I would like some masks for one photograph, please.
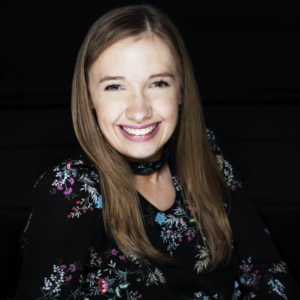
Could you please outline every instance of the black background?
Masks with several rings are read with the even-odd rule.
[[[163,9],[173,20],[179,29],[185,41],[192,60],[201,96],[207,124],[217,135],[221,144],[237,168],[256,208],[269,229],[283,258],[290,266],[293,275],[300,283],[300,240],[300,127],[299,108],[300,88],[299,84],[300,74],[299,10],[287,4],[267,6],[250,4],[236,5],[222,4],[186,1],[176,4],[171,2],[147,1]],[[18,247],[18,241],[29,213],[31,190],[38,177],[52,164],[70,156],[78,147],[72,127],[70,112],[70,95],[72,75],[78,50],[89,27],[103,13],[117,6],[146,2],[132,1],[118,1],[111,4],[100,1],[42,1],[9,2],[0,4],[0,138],[1,220],[1,258],[8,281],[4,284],[11,297],[16,286],[21,262]]]

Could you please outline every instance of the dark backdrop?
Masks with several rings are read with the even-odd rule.
[[[257,7],[248,5],[231,7],[214,3],[206,4],[185,1],[178,5],[171,2],[149,1],[167,12],[179,28],[187,45],[192,60],[202,99],[207,124],[218,136],[221,144],[236,166],[260,215],[271,232],[282,257],[289,265],[294,276],[300,283],[300,260],[299,256],[300,210],[300,120],[299,116],[300,80],[299,10],[286,6]],[[103,13],[117,6],[138,2],[119,1],[109,4],[99,1],[82,1],[75,4],[71,1],[42,0],[0,4],[0,142],[1,216],[0,220],[1,246],[0,256],[2,273],[7,279],[4,290],[11,298],[16,287],[21,261],[18,246],[19,239],[29,213],[31,192],[33,185],[42,172],[52,164],[66,158],[78,148],[70,117],[70,94],[72,75],[77,52],[90,25]]]

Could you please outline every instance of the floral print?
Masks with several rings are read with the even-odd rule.
[[[84,295],[85,299],[90,296],[97,296],[107,294],[114,299],[114,295],[121,299],[125,294],[127,299],[142,299],[142,294],[136,291],[130,289],[133,280],[136,282],[144,282],[146,286],[164,284],[167,282],[162,272],[156,266],[154,270],[148,260],[142,261],[137,260],[134,256],[130,256],[131,261],[137,268],[127,269],[127,264],[125,264],[123,268],[119,263],[121,261],[125,261],[125,263],[129,261],[121,252],[114,249],[107,251],[106,256],[109,261],[105,269],[101,268],[103,260],[95,251],[94,247],[89,247],[90,259],[89,268],[97,268],[98,272],[89,272],[84,280],[82,275],[79,277],[78,288],[69,295],[67,299],[80,299]],[[79,261],[68,265],[64,264],[53,266],[53,274],[50,275],[49,278],[45,277],[44,282],[44,286],[40,288],[43,292],[43,296],[35,299],[54,299],[59,296],[63,285],[73,280],[72,273],[83,269]],[[114,258],[110,256],[116,256]]]
[[[240,266],[240,281],[243,285],[247,286],[254,287],[254,291],[251,292],[247,299],[255,298],[256,296],[255,291],[259,288],[259,284],[263,279],[267,280],[267,283],[269,287],[269,294],[274,293],[278,294],[281,297],[286,300],[288,299],[285,293],[285,287],[280,281],[280,280],[273,277],[273,274],[278,273],[286,273],[286,264],[283,262],[277,264],[273,264],[273,268],[268,270],[270,271],[265,275],[260,274],[259,270],[254,268],[254,266],[251,262],[251,257],[246,260]]]
[[[201,273],[202,271],[207,269],[210,263],[210,252],[209,247],[205,245],[206,246],[197,245],[198,250],[198,254],[196,256],[197,260],[194,267],[197,271],[197,273]]]
[[[149,225],[153,227],[155,222],[159,226],[160,230],[160,236],[162,240],[163,244],[167,245],[167,250],[170,256],[172,257],[176,249],[185,241],[189,242],[195,237],[197,228],[194,222],[193,216],[187,201],[182,199],[182,190],[180,184],[179,178],[177,173],[172,176],[174,186],[177,193],[177,197],[172,208],[164,212],[160,212],[153,206],[149,203],[146,209],[147,214],[143,215]]]
[[[102,198],[97,189],[96,183],[97,185],[99,183],[98,174],[91,172],[84,172],[84,168],[79,168],[75,167],[83,164],[83,160],[71,160],[63,162],[61,165],[54,167],[54,172],[56,172],[55,179],[51,186],[57,187],[50,190],[51,195],[57,193],[56,189],[59,191],[63,191],[63,193],[69,201],[77,198],[71,212],[66,216],[69,218],[79,217],[83,212],[84,214],[88,211],[92,211],[96,208],[102,208]],[[86,192],[86,197],[78,199],[79,195],[74,192],[71,186],[73,186],[75,182],[76,177],[78,182],[82,185],[80,189]]]
[[[214,134],[211,130],[207,129],[207,133],[210,144],[216,158],[216,160],[221,170],[222,170],[228,186],[231,191],[236,191],[240,188],[242,188],[242,183],[237,179],[236,178],[233,173],[233,169],[230,163],[225,159],[221,150],[217,144],[216,139]]]
[[[105,279],[101,278],[100,278],[98,282],[97,281],[98,291],[101,293],[99,294],[104,294],[108,291],[109,287],[109,285],[107,281]]]
[[[155,220],[159,225],[161,225],[165,224],[166,218],[164,213],[157,213]]]
[[[216,294],[212,296],[208,296],[205,292],[201,291],[199,291],[194,293],[194,298],[190,298],[184,297],[184,299],[191,300],[216,300],[220,299],[217,294]]]
[[[119,298],[126,297],[126,299],[142,299],[142,294],[131,289],[133,282],[143,282],[146,286],[164,284],[166,281],[164,275],[157,267],[153,270],[150,262],[146,260],[142,261],[137,260],[135,256],[129,255],[130,259],[129,259],[119,251],[115,249],[108,250],[105,255],[107,262],[105,268],[100,269],[99,266],[103,260],[100,256],[95,262],[95,257],[98,254],[94,252],[94,248],[92,246],[91,251],[92,261],[91,259],[90,267],[97,267],[98,271],[94,273],[89,273],[85,281],[81,285],[80,291],[83,292],[85,297],[96,295],[108,294],[113,300],[115,296]],[[77,291],[70,296],[74,297],[77,296],[79,291]],[[133,264],[131,268],[127,268],[129,262]]]
[[[160,236],[162,239],[163,243],[167,245],[167,252],[168,250],[171,257],[172,257],[174,252],[181,243],[185,240],[190,241],[195,237],[196,231],[196,227],[193,220],[191,212],[187,208],[185,209],[183,208],[180,200],[175,201],[176,207],[169,213],[158,212],[152,211],[155,213],[144,216],[147,220],[148,224],[152,224],[153,219],[159,226],[161,231]]]
[[[72,273],[76,272],[77,268],[79,270],[83,270],[83,268],[80,262],[74,262],[76,263],[69,264],[68,268],[65,264],[57,265],[53,265],[53,273],[48,277],[50,278],[45,277],[44,280],[44,286],[40,288],[43,292],[43,296],[38,298],[36,298],[36,300],[45,299],[54,299],[59,296],[62,286],[66,284],[68,282],[72,280]]]
[[[286,288],[286,265],[282,263],[267,264],[267,268],[261,268],[251,261],[257,261],[258,253],[266,251],[259,244],[270,240],[269,232],[262,223],[256,224],[243,223],[245,214],[256,217],[256,213],[247,206],[247,199],[237,197],[242,184],[235,176],[232,168],[218,146],[213,132],[206,130],[214,154],[232,194],[229,213],[233,213],[231,223],[235,235],[233,240],[247,242],[248,235],[256,239],[247,244],[251,249],[252,257],[246,256],[239,247],[233,247],[233,253],[240,262],[231,261],[225,270],[218,266],[213,272],[208,272],[211,261],[211,253],[205,237],[201,238],[197,231],[191,208],[183,193],[178,174],[175,170],[171,155],[168,160],[177,197],[171,208],[165,211],[160,211],[140,196],[143,217],[146,233],[156,249],[172,260],[170,264],[159,263],[145,259],[141,261],[131,254],[122,252],[104,229],[102,211],[103,201],[99,186],[99,179],[96,169],[88,159],[80,157],[71,158],[44,173],[36,185],[36,189],[42,189],[42,197],[38,194],[34,208],[21,240],[24,253],[24,270],[20,282],[20,288],[15,299],[88,300],[100,299],[115,300],[119,299],[136,300],[140,299],[205,300],[238,299],[249,300],[258,297],[258,293],[267,293],[273,299],[291,299]],[[44,217],[49,211],[49,205],[53,205],[54,215]],[[226,296],[218,292],[220,287],[227,292]],[[234,214],[237,202],[241,208]],[[210,286],[212,291],[205,290],[205,286]],[[268,244],[268,249],[272,249],[272,244]],[[243,261],[239,258],[250,257]],[[246,211],[240,211],[244,206]],[[55,254],[53,249],[59,249]],[[223,274],[222,281],[219,274]]]

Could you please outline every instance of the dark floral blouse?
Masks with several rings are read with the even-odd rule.
[[[34,189],[31,215],[21,240],[21,248],[24,253],[24,263],[15,300],[23,299],[109,299],[113,300],[122,299],[134,300],[143,299],[229,300],[240,299],[299,299],[300,293],[297,284],[287,271],[285,263],[281,261],[268,231],[259,218],[241,184],[234,173],[231,165],[216,143],[214,134],[207,130],[212,149],[218,164],[222,170],[231,193],[230,210],[229,204],[224,201],[233,233],[233,249],[230,263],[225,266],[221,265],[213,271],[209,272],[210,260],[210,252],[205,239],[199,236],[187,201],[182,193],[180,182],[171,155],[168,160],[176,193],[176,198],[172,207],[163,212],[159,210],[139,194],[141,203],[146,232],[153,246],[166,255],[174,259],[175,263],[166,265],[147,260],[141,261],[129,253],[122,253],[112,239],[105,233],[102,216],[102,199],[99,187],[99,178],[96,169],[84,154],[67,160],[47,171],[40,177]]]

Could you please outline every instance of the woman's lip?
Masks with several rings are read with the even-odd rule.
[[[137,142],[142,142],[147,141],[153,138],[157,133],[160,129],[161,125],[161,122],[152,123],[155,125],[156,123],[157,125],[153,131],[145,135],[132,135],[128,133],[124,130],[122,129],[122,125],[119,125],[118,128],[123,136],[130,140]]]
[[[142,129],[150,127],[157,124],[162,123],[160,122],[155,122],[151,123],[142,125],[131,125],[119,124],[116,126],[122,127],[134,129]]]

